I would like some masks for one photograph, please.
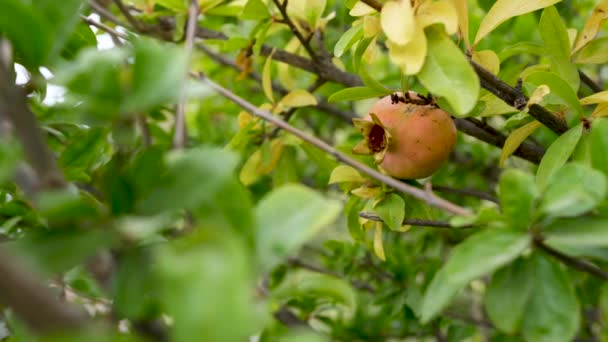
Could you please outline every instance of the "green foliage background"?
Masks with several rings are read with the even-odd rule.
[[[608,94],[605,90],[608,56],[605,1],[420,0],[404,15],[377,11],[383,6],[410,6],[410,1],[256,0],[149,0],[101,1],[3,0],[0,12],[0,58],[0,269],[1,337],[7,341],[484,341],[602,341],[608,338],[608,126]],[[365,173],[360,165],[374,166],[370,157],[354,156],[357,164],[343,165],[336,153],[349,154],[362,138],[351,124],[379,97],[407,89],[435,95],[437,104],[452,114],[459,130],[458,143],[448,162],[429,179],[405,182],[421,189],[431,183],[435,193],[462,210],[457,216],[449,207],[396,190]],[[277,127],[224,97],[233,94],[336,148],[330,153]],[[396,47],[396,39],[416,28],[413,40]],[[485,36],[476,32],[493,23]],[[228,89],[218,94],[216,83]]]

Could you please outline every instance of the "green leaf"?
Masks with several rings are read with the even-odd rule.
[[[608,62],[608,37],[601,37],[591,41],[580,50],[574,57],[574,62],[580,64],[603,64]]]
[[[405,216],[405,203],[402,197],[396,194],[392,193],[387,195],[383,200],[374,207],[374,211],[384,222],[391,230],[399,231],[403,223]]]
[[[42,12],[35,7],[22,0],[5,0],[2,4],[2,11],[0,11],[0,31],[9,38],[17,54],[17,61],[32,69],[42,64],[48,55],[52,45],[51,26]]]
[[[533,177],[529,174],[517,169],[509,169],[502,174],[500,180],[500,194],[499,196],[502,210],[512,228],[519,230],[525,230],[531,223],[532,212],[538,193]]]
[[[540,204],[540,210],[547,215],[554,217],[573,217],[584,213],[592,209],[603,200],[606,194],[607,186],[607,180],[604,174],[583,164],[575,163],[569,163],[564,166],[552,176],[542,197]]]
[[[350,101],[361,100],[370,98],[379,97],[386,95],[385,91],[380,91],[367,87],[353,87],[349,88],[343,89],[332,94],[328,99],[329,102]]]
[[[359,41],[355,49],[355,51],[353,55],[353,66],[355,71],[358,71],[360,67],[361,62],[363,58],[363,55],[370,45],[371,44],[375,41],[374,37],[367,37],[369,38],[364,38]]]
[[[229,235],[226,231],[207,229],[186,239],[176,241],[157,250],[154,262],[159,290],[159,299],[163,305],[162,310],[172,317],[174,321],[171,331],[171,341],[182,342],[191,341],[193,336],[205,336],[205,340],[211,342],[236,341],[245,340],[259,329],[257,322],[259,313],[254,312],[252,271],[253,266],[250,262],[250,256],[246,254],[247,249],[236,236]]]
[[[578,90],[580,79],[576,66],[569,61],[570,53],[570,42],[566,28],[559,14],[553,5],[544,9],[539,24],[539,30],[545,46],[545,49],[551,60],[553,68],[562,78],[568,82],[574,91]]]
[[[377,92],[382,92],[386,95],[390,95],[390,94],[394,93],[394,91],[386,87],[381,83],[373,78],[369,74],[366,69],[366,67],[362,67],[358,69],[362,80],[365,86],[372,89],[379,91]]]
[[[164,178],[160,179],[157,186],[151,191],[149,195],[138,204],[139,210],[145,213],[158,213],[164,210],[191,209],[196,209],[202,205],[214,201],[217,193],[223,191],[227,183],[235,177],[233,173],[238,160],[235,155],[219,148],[201,147],[195,149],[171,152],[165,156],[168,170]]]
[[[448,281],[445,268],[441,268],[435,275],[429,286],[427,288],[422,301],[420,319],[423,324],[427,323],[435,317],[451,302],[461,289],[465,287],[466,283],[462,282],[458,283],[452,281]]]
[[[49,58],[51,61],[58,55],[65,45],[79,20],[79,10],[84,0],[67,0],[63,1],[47,0],[37,0],[35,3],[37,9],[41,11],[51,25],[50,26],[52,34],[52,46],[49,53]]]
[[[60,156],[58,162],[64,171],[66,178],[71,179],[78,176],[82,172],[88,170],[101,156],[107,147],[107,131],[103,128],[93,128],[76,135],[68,145]]]
[[[345,165],[338,165],[332,172],[328,184],[348,182],[362,183],[368,180],[360,174],[357,170],[349,166]]]
[[[494,229],[480,232],[469,237],[462,243],[455,247],[450,258],[444,267],[446,280],[452,283],[467,283],[500,267],[510,262],[519,256],[530,244],[530,236],[524,232],[518,232],[510,230]]]
[[[584,247],[599,246],[603,247],[608,246],[608,219],[604,218],[575,218],[573,219],[563,219],[557,220],[543,229],[544,235],[547,239],[547,243],[568,246],[580,246]]]
[[[534,263],[524,259],[520,258],[508,266],[501,269],[495,272],[484,296],[484,308],[494,326],[504,332],[511,334],[518,332],[522,324],[526,309],[527,304],[531,296],[534,285]]]
[[[174,11],[178,13],[183,13],[187,12],[187,6],[185,1],[181,0],[155,0],[155,3],[162,6]]]
[[[553,142],[543,157],[539,165],[536,176],[536,183],[541,192],[546,186],[548,181],[567,161],[575,149],[581,137],[583,129],[582,123],[570,129]]]
[[[268,8],[261,0],[248,0],[244,8],[240,17],[241,19],[250,20],[259,20],[268,18],[270,15]]]
[[[346,214],[347,218],[347,226],[351,237],[354,241],[361,242],[365,242],[365,233],[361,224],[359,220],[359,212],[362,211],[365,206],[364,201],[360,198],[356,196],[351,196],[347,202],[344,210]]]
[[[21,145],[10,139],[4,138],[0,140],[0,182],[4,182],[9,180],[12,176],[21,158]]]
[[[131,93],[126,98],[121,108],[122,112],[128,114],[148,110],[165,103],[176,100],[182,91],[184,82],[186,78],[187,66],[187,59],[182,49],[174,46],[162,44],[153,40],[143,39],[135,42],[134,47],[135,62],[133,66],[133,80]]]
[[[113,308],[121,318],[134,319],[142,319],[153,318],[157,313],[158,308],[157,301],[158,296],[156,279],[154,278],[153,269],[151,263],[151,256],[143,250],[135,250],[121,256],[120,263],[116,272],[112,286],[113,298]]]
[[[325,198],[315,191],[301,185],[289,184],[272,191],[259,202],[255,211],[258,225],[257,233],[255,237],[259,261],[264,270],[268,270],[284,259],[326,226],[335,220],[341,208],[339,202]]]
[[[602,171],[607,178],[608,176],[608,119],[604,118],[598,118],[593,120],[591,125],[590,142],[590,149],[592,165],[595,169]]]
[[[483,38],[498,26],[508,19],[524,14],[535,11],[542,8],[550,6],[561,1],[562,0],[499,0],[494,3],[489,11],[482,21],[474,41],[474,45],[478,43]]]
[[[575,91],[565,80],[556,74],[551,72],[539,71],[541,72],[536,72],[528,76],[525,81],[536,86],[539,86],[543,84],[547,85],[550,89],[552,94],[557,95],[576,115],[580,115],[583,111]]]
[[[443,31],[433,30],[427,30],[428,45],[428,54],[424,66],[417,76],[421,83],[433,94],[445,97],[448,102],[455,112],[454,115],[462,117],[472,110],[476,104],[479,93],[479,80],[477,75],[468,61],[459,49]]]
[[[580,309],[575,291],[568,275],[558,262],[535,253],[534,260],[535,264],[534,271],[534,288],[526,309],[522,325],[522,333],[525,340],[530,341],[549,341],[554,342],[571,341],[578,331],[580,323]]]
[[[343,279],[328,275],[309,271],[302,270],[289,275],[287,278],[276,290],[272,291],[272,299],[285,303],[294,299],[310,298],[316,300],[329,300],[333,303],[343,304],[353,313],[356,309],[356,294],[350,283]]]
[[[356,25],[352,27],[343,34],[342,35],[334,47],[334,55],[339,58],[347,51],[358,41],[361,39],[363,32],[363,25],[359,24],[361,25]]]
[[[90,26],[84,23],[78,23],[74,30],[67,41],[61,53],[61,57],[68,60],[72,60],[75,59],[79,52],[86,48],[97,47],[97,39]]]

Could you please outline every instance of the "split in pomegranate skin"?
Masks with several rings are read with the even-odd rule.
[[[360,154],[373,154],[380,169],[387,174],[397,178],[408,179],[417,179],[427,177],[437,171],[448,158],[456,142],[456,128],[453,121],[448,113],[431,104],[426,104],[427,100],[410,91],[405,98],[400,92],[387,96],[381,99],[370,108],[368,116],[363,119],[353,119],[354,124],[364,136],[364,140],[353,149],[353,153]]]

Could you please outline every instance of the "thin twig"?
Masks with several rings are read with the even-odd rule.
[[[274,3],[280,11],[284,21],[298,40],[300,41],[300,43],[306,50],[313,61],[318,61],[318,56],[312,48],[309,40],[304,37],[291,19],[287,12],[287,8],[288,0],[283,0],[283,3],[281,4],[280,0],[273,0]]]
[[[592,264],[583,260],[570,256],[544,243],[543,239],[539,236],[535,236],[534,241],[534,245],[541,250],[559,260],[566,265],[578,270],[592,275],[600,279],[604,280],[608,280],[608,272],[607,272]]]
[[[175,124],[175,130],[173,140],[173,148],[178,149],[182,149],[185,145],[187,137],[187,129],[185,121],[186,101],[186,96],[182,92],[180,100],[177,105]],[[191,0],[188,12],[188,19],[186,31],[186,36],[184,49],[187,56],[190,57],[193,49],[197,23],[197,19],[199,11],[198,0]]]
[[[310,135],[292,126],[269,112],[260,109],[251,103],[243,99],[229,90],[219,85],[205,76],[200,76],[200,79],[220,94],[248,111],[252,114],[283,129],[299,138],[331,155],[338,160],[354,168],[372,178],[397,190],[410,195],[423,201],[430,205],[457,215],[468,216],[472,215],[471,211],[430,193],[424,191],[404,183],[398,180],[383,174],[345,154],[341,152],[315,136]]]
[[[584,72],[581,70],[578,71],[581,81],[585,84],[595,93],[602,92],[603,88],[592,79]]]
[[[126,27],[124,28],[129,28],[130,26],[126,23],[122,21],[115,16],[109,11],[94,0],[90,0],[89,5],[94,12],[95,12],[101,17],[119,26]]]
[[[498,204],[499,202],[497,198],[486,192],[474,189],[470,189],[466,188],[461,189],[443,186],[437,185],[432,185],[432,189],[439,192],[457,194],[467,196],[476,197],[485,200],[493,202]]]
[[[91,19],[83,15],[80,15],[81,20],[87,24],[91,26],[94,26],[106,32],[112,36],[118,38],[120,38],[126,40],[128,39],[128,36],[104,24]]]
[[[402,223],[403,225],[422,226],[441,228],[459,229],[462,228],[472,228],[474,225],[453,226],[448,222],[442,221],[438,221],[422,219],[410,219],[406,218]],[[360,212],[359,217],[378,222],[383,222],[383,220],[376,214],[368,212]]]
[[[141,31],[145,29],[141,22],[137,20],[133,17],[129,11],[129,9],[123,4],[121,0],[114,0],[114,2],[127,20],[137,31]]]

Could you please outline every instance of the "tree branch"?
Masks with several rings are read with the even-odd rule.
[[[603,88],[593,80],[585,73],[581,70],[578,71],[581,81],[585,84],[595,93],[602,92]]]
[[[457,194],[467,196],[475,197],[492,202],[499,204],[499,202],[497,198],[486,192],[478,190],[472,189],[460,189],[454,188],[438,185],[432,185],[432,189],[439,192]]]
[[[352,167],[374,179],[395,189],[419,199],[432,206],[457,215],[468,216],[473,215],[470,211],[433,194],[406,184],[398,180],[382,174],[370,167],[337,150],[325,142],[316,137],[303,132],[287,123],[269,112],[262,110],[206,77],[200,75],[200,79],[221,95],[247,110],[252,114],[283,129],[308,143],[329,154],[338,160]]]
[[[22,88],[15,85],[9,69],[13,64],[4,60],[0,60],[0,117],[7,118],[14,130],[17,137],[23,146],[26,158],[36,174],[38,183],[38,188],[61,188],[66,185],[63,175],[56,163],[55,158],[45,141],[37,120],[35,115],[28,106],[27,101],[27,97]]]
[[[183,89],[177,106],[175,122],[175,129],[173,139],[173,148],[178,149],[182,149],[185,145],[187,138],[187,129],[185,121],[186,101],[185,89]],[[197,24],[197,20],[199,9],[198,0],[191,0],[189,6],[184,49],[187,57],[189,60],[192,53]]]
[[[509,85],[487,70],[472,60],[469,60],[475,71],[479,77],[481,86],[489,91],[508,104],[516,108],[520,109],[524,107],[528,100],[522,92]],[[560,135],[567,131],[568,127],[563,119],[553,114],[540,105],[534,104],[529,107],[529,114],[557,134]]]
[[[283,0],[283,3],[281,5],[280,0],[272,0],[279,10],[283,18],[284,23],[288,26],[294,35],[299,41],[300,43],[305,49],[313,61],[318,62],[318,56],[312,48],[308,39],[304,38],[301,33],[291,19],[287,12],[288,0]]]
[[[466,228],[471,228],[474,226],[472,225],[459,226],[457,227],[452,225],[448,222],[422,219],[406,219],[402,222],[403,225],[422,226],[441,228],[457,229]],[[380,222],[384,222],[378,215],[373,213],[367,212],[360,212],[359,217],[374,221]]]
[[[80,310],[62,301],[47,287],[42,285],[40,280],[33,276],[21,262],[13,257],[13,255],[3,248],[0,248],[0,272],[2,276],[0,280],[0,301],[13,309],[17,316],[21,319],[33,330],[39,333],[62,332],[82,328],[87,322],[87,318]]]
[[[608,272],[607,272],[592,264],[583,260],[570,256],[544,243],[542,236],[535,236],[533,241],[535,246],[539,249],[548,254],[554,257],[566,265],[578,270],[592,275],[600,279],[604,280],[608,280]]]

